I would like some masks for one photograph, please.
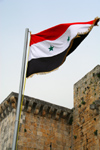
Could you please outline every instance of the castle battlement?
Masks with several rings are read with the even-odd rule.
[[[60,120],[60,118],[66,119],[67,122],[69,120],[71,116],[72,110],[67,108],[63,107],[53,104],[49,103],[50,102],[45,102],[45,101],[30,97],[26,96],[24,96],[22,107],[22,110],[23,112],[32,113],[35,115],[39,115],[45,117],[43,116],[50,118],[52,118],[56,120]],[[10,112],[14,109],[16,109],[18,100],[18,94],[13,92],[0,104],[0,121],[1,121],[8,116]]]

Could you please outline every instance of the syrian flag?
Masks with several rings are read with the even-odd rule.
[[[54,70],[64,63],[65,60],[67,56],[73,52],[76,48],[84,39],[89,33],[93,27],[94,26],[98,24],[99,18],[95,18],[97,19],[87,22],[69,23],[62,24],[52,27],[41,32],[36,34],[31,34],[30,47],[29,57],[28,61],[28,65],[27,70],[26,77],[28,77],[36,73],[44,73],[49,72]]]

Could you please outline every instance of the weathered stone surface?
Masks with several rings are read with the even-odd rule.
[[[90,109],[94,110],[95,108],[96,110],[96,105],[95,104],[91,104],[90,107]]]
[[[21,115],[19,131],[18,138],[18,150],[51,150],[49,149],[56,150],[99,150],[100,146],[100,79],[98,75],[100,72],[100,67],[99,65],[96,67],[86,75],[79,81],[74,85],[74,107],[72,110],[64,107],[59,106],[40,100],[31,97],[25,96],[24,97]],[[11,93],[4,101],[4,102],[0,104],[0,150],[11,149],[12,145],[16,113],[16,109],[18,97],[18,93]]]
[[[99,65],[96,67],[80,80],[74,85],[74,103],[75,109],[73,115],[73,135],[77,136],[77,139],[74,138],[72,144],[74,150],[81,150],[79,149],[88,150],[99,150],[98,148],[100,145],[100,143],[97,141],[100,141],[100,137],[95,135],[94,136],[94,131],[98,130],[99,132],[100,130],[100,124],[99,109],[100,103],[99,99],[100,95],[100,86],[99,84],[100,78],[98,78],[97,73],[99,73],[100,71],[100,67]],[[84,99],[85,103],[83,101]],[[76,123],[76,127],[75,125]],[[77,108],[79,109],[76,109]]]

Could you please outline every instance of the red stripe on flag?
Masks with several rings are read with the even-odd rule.
[[[88,24],[92,25],[93,24],[95,20],[91,20],[93,21],[85,22],[72,23],[60,24],[55,26],[40,32],[36,34],[32,34],[31,37],[30,46],[33,44],[35,44],[39,42],[41,42],[45,40],[55,40],[61,36],[68,28],[69,26],[79,24]]]

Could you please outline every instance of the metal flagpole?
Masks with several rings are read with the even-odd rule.
[[[22,96],[24,79],[25,74],[25,70],[26,58],[27,50],[28,38],[28,34],[29,30],[30,29],[26,28],[25,33],[24,46],[23,53],[22,66],[20,80],[19,92],[18,101],[16,115],[15,126],[14,135],[13,139],[12,150],[16,150],[16,143],[18,130],[19,120],[20,111]]]

